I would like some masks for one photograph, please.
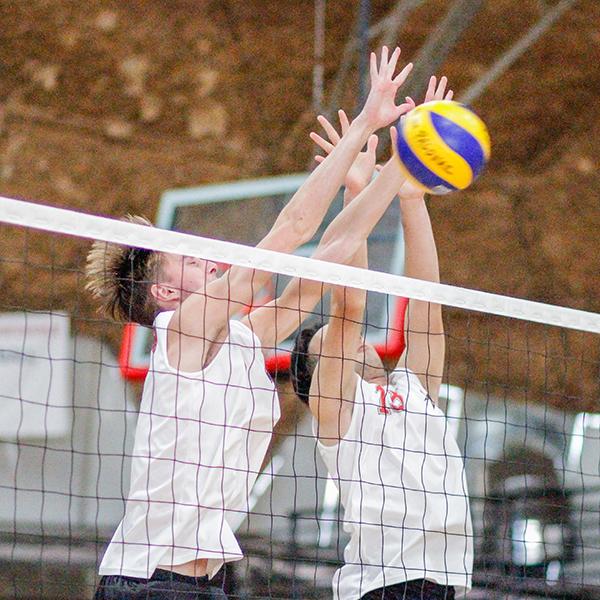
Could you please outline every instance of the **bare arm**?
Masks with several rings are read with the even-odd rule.
[[[359,345],[361,340],[366,294],[364,290],[334,286],[332,290],[331,307],[331,317],[322,340],[319,360],[312,379],[309,400],[309,407],[317,423],[317,434],[321,442],[326,445],[334,444],[345,435],[351,422],[357,383],[356,366]],[[364,239],[350,264],[354,266],[368,268],[367,241]],[[346,187],[344,199],[345,206],[349,205],[364,187],[364,182],[359,179]]]
[[[349,264],[365,243],[368,236],[394,198],[404,181],[404,177],[396,164],[391,160],[382,170],[378,177],[359,193],[357,197],[342,210],[326,230],[312,258],[343,264]],[[320,282],[303,281],[301,291],[298,282],[294,280],[288,286],[280,298],[265,306],[252,312],[247,318],[247,322],[267,347],[272,346],[292,333],[318,302],[324,290]],[[359,176],[356,169],[346,182],[351,194],[356,193],[369,182],[375,165],[376,138],[371,138],[367,151],[357,158],[359,172],[369,172],[368,176]]]
[[[295,278],[289,282],[280,296],[272,301],[250,312],[242,321],[250,328],[261,341],[262,345],[266,350],[273,349],[282,341],[289,337],[301,324],[304,320],[311,316],[313,310],[329,287],[319,282],[305,279]]]
[[[400,365],[413,371],[418,377],[433,400],[437,402],[443,373],[445,350],[445,341],[441,305],[412,299],[409,301],[405,323],[406,349],[399,362]],[[402,187],[399,194],[401,207],[405,249],[405,269],[404,274],[408,277],[435,282],[440,280],[437,250],[432,228],[423,193],[407,181]],[[447,78],[442,77],[438,83],[435,77],[431,77],[424,101],[447,99],[451,99],[453,94],[451,89],[446,93]]]
[[[371,89],[364,107],[342,141],[328,157],[311,175],[282,212],[265,238],[257,246],[261,248],[286,252],[290,252],[312,238],[328,207],[341,185],[344,177],[357,154],[372,132],[396,119],[411,106],[406,104],[396,105],[395,100],[396,93],[413,66],[408,65],[394,78],[394,72],[400,52],[399,48],[388,58],[388,50],[384,46],[379,65],[374,54],[371,55]],[[268,281],[271,274],[233,266],[225,275],[187,298],[180,306],[173,318],[169,333],[169,356],[183,369],[197,369],[207,363],[213,343],[227,336],[229,318],[243,306],[250,305],[254,292],[259,289]]]
[[[264,248],[286,252],[290,252],[311,239],[359,153],[369,139],[373,132],[394,122],[415,105],[411,101],[396,106],[395,98],[399,88],[404,82],[412,69],[411,63],[405,66],[398,75],[393,76],[401,51],[397,47],[389,58],[388,49],[384,45],[379,64],[373,52],[370,57],[370,91],[364,106],[360,113],[353,122],[344,128],[342,137],[338,137],[325,159],[321,162],[298,191],[276,221],[271,231],[258,246]],[[329,136],[336,135],[334,129],[324,117],[320,116],[319,121]]]
[[[381,218],[401,187],[405,180],[394,159],[390,159],[384,166],[379,174],[357,197],[354,201],[339,214],[324,233],[319,247],[314,257],[323,260],[348,263],[348,257],[353,257]]]
[[[291,334],[300,325],[322,296],[324,289],[318,282],[303,281],[300,291],[300,282],[293,280],[286,288],[281,297],[251,313],[245,320],[266,347],[271,347]],[[379,219],[393,198],[393,192],[380,198],[377,204],[379,211],[375,210],[365,219],[363,228],[347,228],[359,209],[354,210],[350,217],[338,221],[339,215],[326,231],[313,258],[346,264],[351,260],[361,243]],[[359,194],[370,181],[375,166],[376,158],[377,136],[369,135],[366,151],[354,156],[352,163],[344,162],[346,170],[344,181],[346,189],[346,205],[349,195],[353,197]],[[354,136],[353,129],[356,125],[356,119],[351,125],[344,111],[340,111],[341,137],[332,125],[323,117],[319,117],[319,121],[329,138],[329,142],[313,131],[310,136],[326,153],[325,157],[320,156],[316,157],[320,169],[336,156],[340,149],[346,142],[346,138]],[[393,76],[391,65],[384,68],[385,56],[378,71],[373,54],[371,60],[371,80],[372,90],[382,86],[385,79]],[[414,102],[408,98],[406,102],[392,111],[386,110],[389,114],[406,112],[414,107]],[[389,170],[398,176],[396,182],[387,182],[387,186],[395,186],[394,190],[398,189],[404,180],[398,169],[394,168]],[[410,64],[393,80],[397,86],[402,83],[410,70]],[[369,114],[374,105],[370,96],[362,113]],[[332,240],[344,230],[347,235],[336,244],[332,244]],[[373,190],[373,194],[378,194],[385,185],[381,185],[379,190]],[[394,64],[393,54],[389,65]],[[363,207],[368,200],[360,201]]]
[[[400,365],[409,369],[417,375],[433,400],[437,403],[444,365],[445,342],[441,306],[437,304],[411,299],[408,306],[405,324],[406,350],[400,360]],[[436,246],[424,198],[421,194],[416,196],[401,196],[401,203],[405,250],[405,276],[435,282],[439,282],[439,267]]]
[[[335,286],[332,290],[331,315],[318,349],[318,363],[312,378],[309,400],[309,407],[318,424],[317,434],[322,443],[327,445],[336,443],[347,432],[351,419],[357,382],[356,363],[361,339],[366,291]],[[366,266],[366,251],[356,254],[356,266]]]

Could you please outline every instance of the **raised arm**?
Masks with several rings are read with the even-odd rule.
[[[405,320],[405,331],[406,347],[398,365],[408,368],[417,375],[433,400],[437,402],[443,373],[445,344],[441,305],[432,303],[410,299]],[[406,189],[400,191],[400,197],[405,249],[405,276],[439,283],[439,267],[436,246],[426,205],[422,192]]]
[[[345,434],[350,423],[357,382],[355,371],[364,310],[365,295],[358,290],[334,288],[332,292],[331,319],[322,336],[318,338],[319,349],[313,348],[320,356],[311,384],[309,406],[318,423],[318,435],[323,443],[334,443]],[[433,399],[437,401],[443,368],[445,346],[440,305],[410,300],[407,319],[407,350],[403,357],[406,366],[418,375]],[[399,188],[405,244],[405,274],[410,277],[439,282],[439,267],[435,242],[423,195],[406,181]],[[431,77],[425,101],[452,97],[451,91],[444,96],[447,81],[444,77],[438,84],[436,78]],[[324,254],[338,243],[343,244],[352,252],[351,240],[333,228],[329,232],[331,239],[323,238]],[[338,224],[345,230],[359,215],[360,203],[358,199],[338,217]],[[393,169],[398,166],[389,162],[381,172],[382,184],[399,175]],[[358,227],[353,228],[355,234],[361,225],[371,226],[370,216],[375,218],[381,207],[377,203],[369,207],[374,212],[365,219],[361,216]],[[366,252],[358,251],[356,263],[366,267]],[[393,128],[390,135],[395,149],[397,133]],[[367,189],[370,193],[378,187],[374,181]],[[381,189],[383,199],[392,188]]]
[[[312,351],[319,357],[312,379],[309,397],[309,407],[317,422],[317,435],[323,444],[336,444],[340,438],[344,436],[350,424],[357,381],[356,365],[361,342],[366,294],[364,290],[334,286],[331,293],[330,318],[328,324],[315,335]],[[352,261],[353,266],[367,267],[367,251],[365,242]]]
[[[280,297],[268,304],[250,313],[245,320],[262,341],[266,348],[274,347],[299,327],[304,320],[308,318],[328,287],[314,281],[295,278],[286,287]],[[376,164],[376,152],[378,140],[377,135],[372,135],[368,138],[366,150],[359,153],[344,178],[344,207],[363,190],[371,180]],[[351,126],[344,111],[340,109],[339,113],[341,136],[323,116],[318,119],[330,141],[312,131],[309,137],[326,152],[325,156],[318,155],[314,158],[320,165],[348,133]]]
[[[309,176],[280,214],[270,231],[258,245],[259,248],[287,252],[291,252],[312,238],[341,186],[348,171],[359,153],[373,132],[394,122],[415,105],[409,102],[396,105],[396,94],[412,69],[412,62],[405,66],[398,75],[393,76],[401,51],[397,47],[390,57],[384,45],[379,65],[375,54],[371,53],[370,73],[371,85],[369,94],[362,110],[333,149]],[[229,286],[235,289],[244,281],[252,280],[254,286],[260,285],[271,276],[267,273],[249,273],[247,269],[233,267],[228,273],[230,281]],[[331,127],[325,118],[320,115],[319,120],[326,128]],[[212,287],[219,288],[216,282]]]
[[[364,147],[368,139],[375,131],[396,121],[413,106],[410,101],[396,106],[396,96],[399,88],[404,82],[412,69],[412,62],[405,66],[398,75],[394,76],[400,53],[399,47],[388,58],[388,48],[383,46],[379,65],[373,52],[370,58],[370,92],[360,113],[347,128],[327,156],[310,175],[281,213],[271,231],[259,245],[259,247],[286,252],[291,252],[312,238],[344,180],[359,151]],[[335,130],[322,115],[317,118],[329,135]]]
[[[437,402],[443,373],[445,344],[441,305],[412,299],[409,301],[405,323],[406,348],[398,365],[409,369],[417,375],[433,400]],[[423,193],[407,181],[402,187],[399,194],[401,208],[405,250],[405,266],[404,273],[407,277],[436,282],[440,281],[438,256],[432,228]],[[445,92],[447,81],[443,76],[438,83],[432,76],[424,101],[447,99],[452,99],[452,91]]]
[[[385,212],[388,207],[405,181],[404,176],[393,158],[384,165],[379,174],[334,220],[323,235],[320,245],[313,257],[323,260],[342,263],[347,263],[349,258],[354,256]]]
[[[395,120],[411,107],[407,104],[396,105],[395,96],[413,66],[408,64],[396,77],[394,73],[400,53],[398,48],[389,56],[385,46],[378,65],[375,55],[371,54],[371,88],[362,111],[352,124],[344,138],[308,178],[279,216],[267,236],[257,246],[261,248],[289,252],[311,239],[343,181],[345,175],[357,154],[373,132]],[[227,336],[229,317],[251,303],[254,292],[265,284],[272,275],[268,273],[233,266],[225,275],[188,297],[181,305],[172,319],[169,334],[169,359],[180,364],[183,354],[196,357],[195,370],[207,362],[213,344]]]
[[[391,162],[382,171],[375,181],[371,182],[367,188],[363,189],[371,179],[375,165],[377,140],[375,135],[368,140],[367,150],[357,157],[346,177],[345,204],[355,193],[358,197],[342,210],[326,230],[313,256],[318,259],[345,264],[349,264],[366,240],[369,234],[381,217],[404,181],[404,177],[396,165]],[[280,297],[271,303],[254,311],[247,317],[248,323],[267,347],[273,346],[279,341],[289,336],[309,314],[324,293],[324,287],[318,282],[292,280]],[[332,152],[340,141],[340,137],[330,124],[326,123],[330,143],[315,135],[310,136],[327,152]],[[340,111],[343,136],[350,126],[344,112]]]
[[[317,435],[323,444],[335,444],[346,432],[350,424],[357,381],[355,368],[357,359],[357,352],[361,339],[364,312],[367,293],[363,290],[333,286],[331,293],[330,321],[318,340],[318,347],[319,360],[313,376],[309,398],[309,407],[317,423]],[[345,179],[344,207],[348,207],[370,182],[375,168],[377,139],[370,138],[367,152],[358,157]],[[368,267],[367,242],[365,238],[350,262],[351,265],[364,268]],[[330,151],[330,146],[325,140],[312,138],[326,151]],[[342,133],[347,126],[346,113],[340,112],[340,118]],[[336,136],[330,134],[331,141],[336,144]]]

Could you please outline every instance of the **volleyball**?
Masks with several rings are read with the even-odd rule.
[[[454,101],[441,100],[424,103],[418,106],[402,118],[398,126],[397,154],[401,167],[409,179],[425,192],[436,195],[442,195],[457,190],[465,189],[478,177],[490,156],[490,137],[485,123],[472,111],[464,105]]]

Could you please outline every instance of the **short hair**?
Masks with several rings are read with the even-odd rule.
[[[314,371],[318,361],[315,357],[311,357],[309,350],[309,345],[313,337],[324,325],[322,322],[317,322],[312,326],[302,329],[296,337],[293,349],[291,354],[290,373],[292,384],[295,392],[301,401],[308,404],[311,384]]]
[[[99,311],[120,322],[133,322],[146,326],[152,325],[159,308],[150,291],[150,286],[157,278],[157,270],[160,264],[160,253],[150,250],[137,247],[132,247],[96,240],[87,256],[86,275],[88,280],[86,287],[100,303]],[[129,215],[122,220],[137,224],[152,227],[150,220],[140,216]]]

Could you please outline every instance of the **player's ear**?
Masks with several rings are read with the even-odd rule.
[[[161,283],[151,285],[150,292],[154,298],[158,302],[171,302],[178,299],[180,294],[179,290]]]

